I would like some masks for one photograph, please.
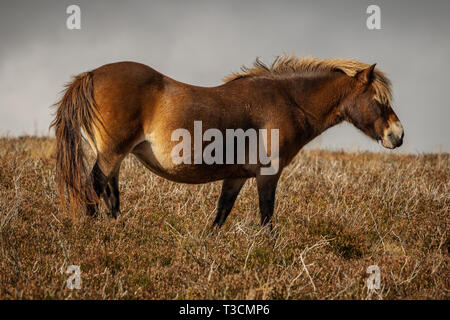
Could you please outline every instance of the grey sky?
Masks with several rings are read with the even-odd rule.
[[[447,124],[450,118],[449,88],[450,28],[450,1],[210,1],[42,1],[17,1],[0,4],[0,135],[46,134],[51,117],[49,106],[56,101],[63,86],[73,75],[114,61],[131,60],[147,64],[167,75],[180,81],[203,86],[220,85],[222,76],[238,69],[243,64],[250,65],[257,55],[269,64],[277,54],[288,53],[326,57],[353,58],[369,63],[377,62],[379,68],[387,73],[394,85],[394,108],[405,127],[405,144],[398,152],[450,152],[450,128]],[[331,129],[310,144],[314,146],[360,150],[383,151],[382,148],[348,124]],[[81,5],[82,30],[67,30],[66,25],[66,7],[71,4]],[[369,31],[366,27],[366,9],[369,4],[380,5],[382,30]]]

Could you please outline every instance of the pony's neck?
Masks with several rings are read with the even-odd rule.
[[[331,72],[310,76],[301,76],[289,80],[287,87],[292,100],[296,105],[299,119],[308,123],[310,128],[315,128],[310,131],[311,139],[319,135],[329,128],[342,122],[343,118],[339,109],[342,103],[351,91],[351,78],[343,74],[335,72]]]

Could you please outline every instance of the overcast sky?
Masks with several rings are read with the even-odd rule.
[[[110,62],[132,60],[146,64],[175,79],[192,84],[206,86],[220,85],[222,76],[239,69],[242,64],[249,65],[258,55],[269,64],[279,54],[313,55],[323,58],[354,58],[370,64],[375,62],[392,79],[394,92],[394,109],[405,127],[405,143],[399,152],[450,152],[450,94],[449,68],[450,48],[450,1],[244,1],[166,1],[20,1],[16,0],[9,3],[2,1],[0,5],[0,135],[48,134],[47,127],[51,120],[50,106],[57,100],[64,84],[74,75]],[[349,125],[341,125],[328,131],[310,145],[338,149],[383,151],[380,146]],[[66,7],[75,3],[81,7],[81,30],[67,30],[66,25]],[[367,6],[376,3],[381,9],[381,30],[368,30],[366,26]]]

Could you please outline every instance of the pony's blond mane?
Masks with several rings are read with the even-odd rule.
[[[233,73],[223,78],[223,82],[229,82],[241,78],[265,75],[280,75],[304,72],[325,71],[341,71],[352,78],[359,72],[369,67],[369,65],[360,61],[345,59],[322,59],[314,57],[303,57],[299,58],[295,55],[283,55],[275,58],[272,64],[268,66],[262,62],[257,58],[251,67],[242,66],[240,73]],[[386,77],[384,73],[375,68],[374,71],[374,80],[372,84],[375,91],[375,99],[379,102],[385,104],[390,104],[392,97],[390,80]]]

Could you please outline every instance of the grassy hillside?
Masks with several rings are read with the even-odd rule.
[[[26,137],[16,139],[0,138],[0,299],[30,298],[153,299],[361,299],[449,298],[450,279],[449,258],[450,156],[446,154],[409,156],[403,155],[314,151],[302,151],[282,175],[277,193],[274,234],[260,229],[255,181],[250,179],[244,187],[228,220],[221,231],[210,231],[220,184],[186,185],[173,183],[152,174],[130,156],[122,164],[120,180],[122,214],[116,221],[103,216],[97,219],[83,218],[77,223],[61,212],[54,180],[53,140]],[[381,289],[372,292],[366,288],[367,268],[371,265],[378,265],[381,271]],[[69,290],[66,286],[68,265],[80,265],[82,282],[80,290]]]

